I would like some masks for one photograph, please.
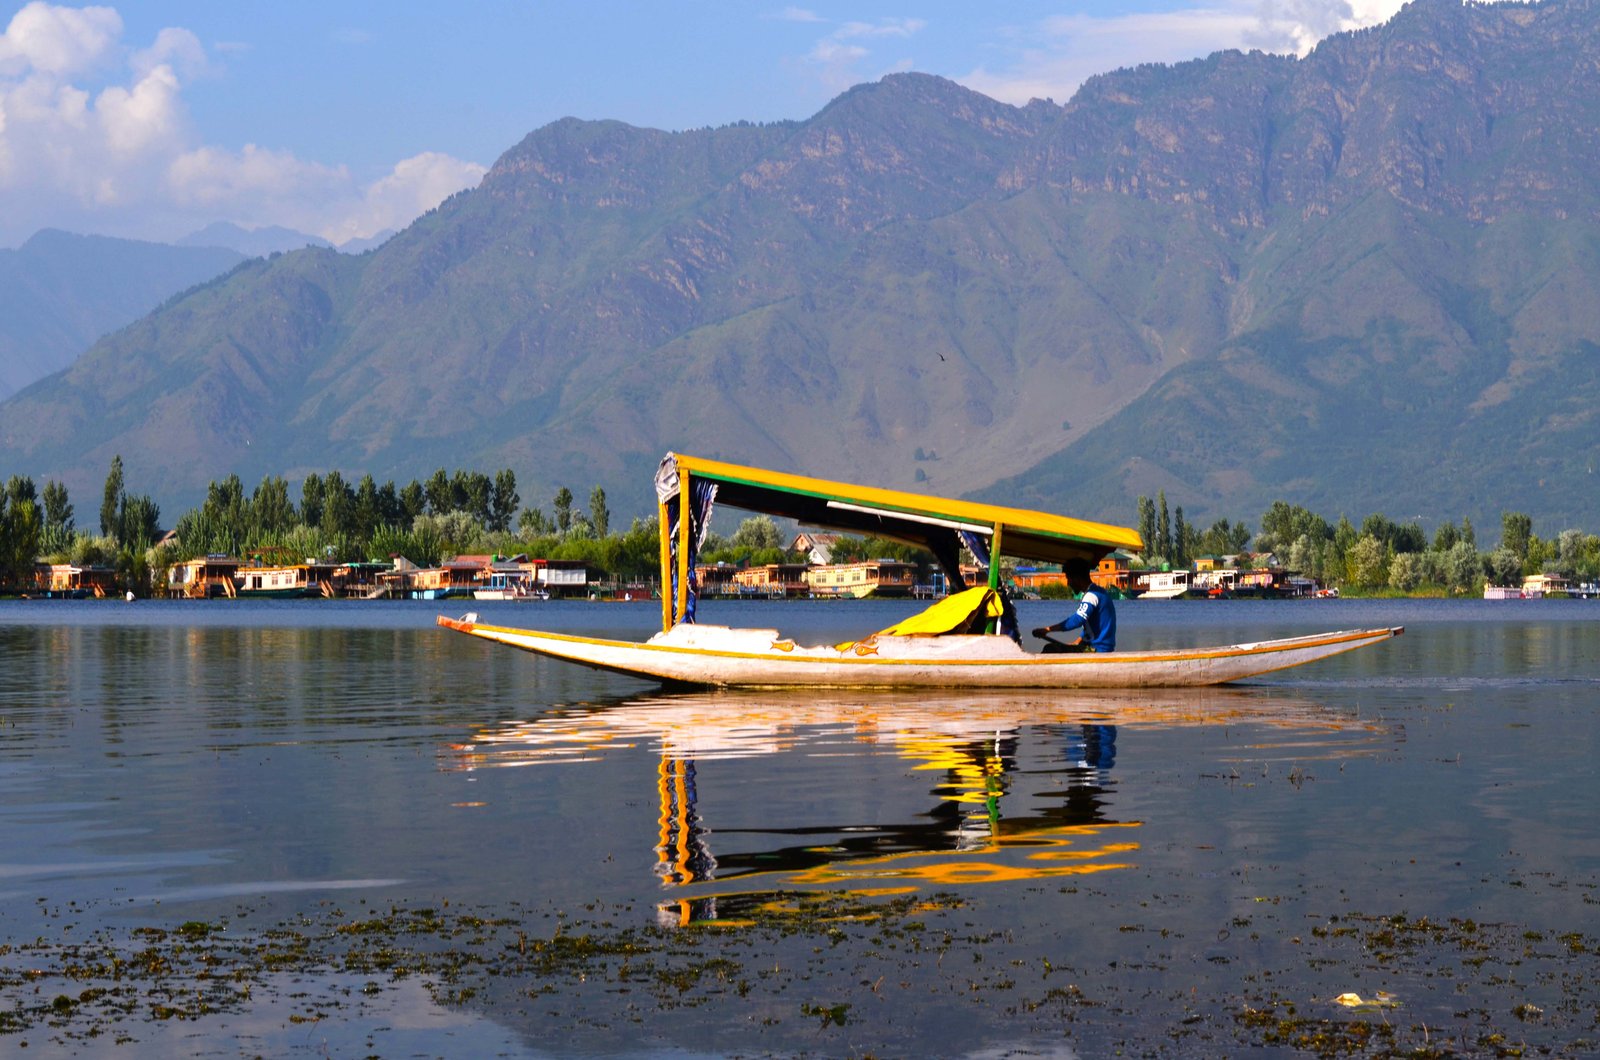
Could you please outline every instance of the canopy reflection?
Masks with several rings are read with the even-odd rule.
[[[1142,821],[1119,819],[1113,808],[1118,741],[1144,729],[1205,725],[1259,726],[1277,730],[1300,758],[1337,757],[1374,749],[1385,727],[1275,689],[1216,689],[1071,693],[897,693],[700,691],[558,707],[534,718],[485,726],[445,756],[446,767],[464,770],[578,762],[642,750],[655,756],[658,815],[655,873],[673,898],[661,907],[664,922],[737,918],[781,893],[843,890],[879,894],[1086,875],[1131,867]],[[714,819],[750,808],[703,804],[700,784],[724,760],[796,753],[815,761],[840,753],[885,754],[904,764],[907,784],[873,794],[876,820],[813,820],[769,826],[716,828]]]

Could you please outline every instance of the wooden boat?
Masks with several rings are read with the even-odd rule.
[[[457,620],[441,616],[438,624],[481,638],[597,668],[664,681],[699,685],[763,687],[1130,688],[1203,686],[1222,684],[1322,659],[1399,635],[1403,627],[1345,631],[1229,646],[1173,650],[1047,655],[1029,654],[1008,636],[979,634],[926,637],[874,637],[844,645],[803,647],[780,637],[777,629],[744,629],[683,623],[642,643],[516,629],[480,623],[473,614]]]
[[[1117,548],[1140,550],[1143,542],[1134,530],[1043,513],[809,478],[669,453],[657,473],[662,575],[662,632],[641,643],[481,624],[475,615],[437,619],[441,627],[591,667],[673,683],[750,687],[1150,688],[1223,684],[1329,657],[1399,635],[1402,627],[1343,631],[1221,647],[1113,653],[1034,654],[1024,651],[1014,632],[1014,613],[999,583],[999,564],[989,558],[1003,554],[1044,562],[1095,561]],[[735,507],[795,519],[805,525],[904,541],[932,552],[954,586],[963,586],[960,547],[965,546],[988,572],[987,583],[967,588],[891,628],[843,644],[802,646],[773,629],[740,629],[695,622],[694,556],[718,499]]]

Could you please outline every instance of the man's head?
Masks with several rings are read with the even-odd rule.
[[[1063,565],[1063,572],[1069,586],[1076,592],[1084,592],[1092,586],[1090,575],[1091,568],[1089,562],[1083,559],[1069,559]]]

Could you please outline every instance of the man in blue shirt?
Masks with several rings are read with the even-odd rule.
[[[1109,592],[1093,583],[1090,577],[1090,566],[1086,560],[1076,559],[1064,563],[1063,569],[1069,587],[1081,597],[1078,606],[1067,619],[1054,625],[1036,628],[1032,632],[1035,637],[1043,638],[1050,632],[1082,628],[1081,638],[1076,644],[1068,645],[1046,640],[1044,652],[1077,651],[1091,651],[1097,653],[1108,653],[1115,650],[1116,622],[1114,606]]]

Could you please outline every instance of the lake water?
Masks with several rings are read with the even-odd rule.
[[[1249,1050],[1288,1055],[1578,1055],[1600,1049],[1600,778],[1600,602],[1122,602],[1121,648],[1240,642],[1330,629],[1406,625],[1399,640],[1227,689],[1130,693],[672,693],[436,629],[434,615],[476,609],[486,622],[641,638],[660,620],[654,604],[0,602],[0,1055],[679,1055],[1208,1056]],[[702,621],[776,627],[804,642],[847,639],[889,625],[908,610],[891,602],[709,603]],[[1023,628],[1061,618],[1062,603],[1022,602]]]

